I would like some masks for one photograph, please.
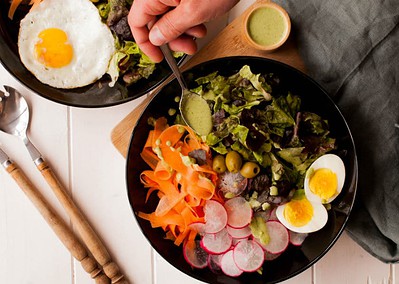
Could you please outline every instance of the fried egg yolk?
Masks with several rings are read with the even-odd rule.
[[[56,68],[60,68],[68,65],[72,61],[73,55],[73,49],[72,45],[68,43],[68,37],[66,33],[62,30],[57,28],[51,28],[43,30],[38,34],[39,40],[35,45],[35,51],[37,60],[47,67]]]
[[[284,217],[291,225],[296,227],[300,227],[304,226],[310,222],[313,217],[314,213],[314,210],[312,205],[306,198],[299,200],[293,200],[287,203],[284,209]]]
[[[318,196],[323,200],[327,200],[336,194],[338,185],[338,181],[337,177],[335,173],[329,169],[325,168],[316,169],[310,178],[309,183],[309,188],[312,193]]]

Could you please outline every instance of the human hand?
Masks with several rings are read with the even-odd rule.
[[[142,51],[155,62],[160,62],[164,58],[158,46],[168,43],[171,49],[175,51],[180,51],[190,55],[194,54],[197,50],[197,46],[194,38],[200,38],[206,36],[206,30],[205,23],[222,15],[231,9],[239,0],[134,0],[128,18],[129,25],[136,42]]]

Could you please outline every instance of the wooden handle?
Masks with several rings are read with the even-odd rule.
[[[110,280],[99,267],[97,263],[65,223],[48,204],[40,193],[28,179],[22,171],[12,162],[6,169],[7,171],[16,182],[25,194],[28,197],[38,210],[46,221],[50,226],[61,241],[74,257],[76,259],[80,262],[82,266],[98,284],[106,284],[110,283]]]
[[[75,204],[64,188],[60,183],[52,170],[44,160],[43,162],[37,165],[37,167],[47,182],[50,186],[63,207],[71,219],[72,223],[76,228],[87,247],[97,261],[103,268],[104,272],[111,280],[112,284],[126,284],[128,283],[123,274],[121,274],[120,270],[116,263],[112,261],[111,257],[106,248],[88,222],[79,208]]]

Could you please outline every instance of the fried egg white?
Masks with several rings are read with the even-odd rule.
[[[277,218],[285,227],[294,232],[301,233],[309,233],[317,231],[324,227],[327,222],[328,218],[328,214],[326,208],[321,203],[317,203],[311,202],[304,197],[301,199],[294,199],[276,208],[276,214]]]
[[[108,27],[102,22],[97,9],[90,0],[44,0],[34,9],[29,12],[21,22],[18,41],[19,54],[22,62],[29,71],[41,82],[57,88],[63,88],[67,89],[85,86],[94,82],[100,78],[107,72],[110,60],[115,50],[113,35]]]
[[[343,161],[339,156],[332,154],[327,154],[320,157],[316,160],[313,163],[309,168],[306,173],[304,184],[305,194],[310,201],[322,203],[324,204],[329,203],[337,197],[342,190],[345,179],[345,167]]]

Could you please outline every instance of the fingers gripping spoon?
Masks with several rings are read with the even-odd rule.
[[[15,163],[11,161],[5,153],[0,149],[0,163],[9,174],[15,181],[41,214],[45,220],[50,226],[58,237],[74,258],[79,261],[86,272],[88,272],[97,284],[106,284],[110,283],[110,280],[99,267],[95,259],[89,254],[87,250],[66,224],[48,204],[40,193],[28,179],[25,174],[21,171]]]
[[[116,263],[112,261],[111,257],[104,245],[92,228],[81,211],[72,200],[65,189],[60,183],[52,170],[44,160],[40,153],[29,140],[27,134],[27,130],[29,123],[29,110],[27,102],[17,90],[9,86],[4,86],[7,93],[0,93],[0,130],[6,133],[19,137],[25,144],[36,166],[52,189],[57,198],[67,213],[72,223],[76,228],[87,247],[97,261],[103,268],[105,274],[111,279],[112,283],[123,284],[128,283],[120,271]]]

